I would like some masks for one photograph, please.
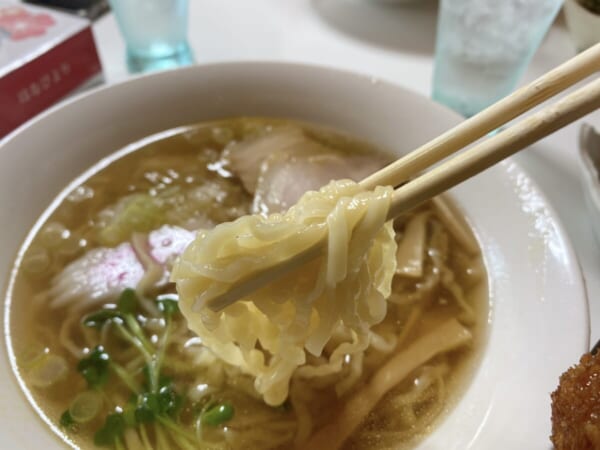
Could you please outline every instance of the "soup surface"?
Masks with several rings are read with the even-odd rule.
[[[398,245],[396,270],[384,320],[372,328],[368,347],[359,354],[347,355],[339,371],[318,378],[292,377],[286,401],[277,405],[267,404],[255,388],[254,378],[219,359],[189,329],[177,306],[178,296],[165,274],[194,232],[254,212],[268,213],[287,208],[296,200],[289,186],[311,187],[313,173],[329,171],[328,163],[349,177],[360,178],[391,159],[387,154],[348,136],[296,122],[243,118],[195,125],[99,163],[79,185],[70,187],[53,205],[47,220],[38,223],[15,268],[8,297],[10,308],[8,342],[12,352],[15,372],[43,417],[57,428],[69,444],[86,449],[101,447],[121,449],[274,449],[305,448],[312,435],[343,411],[347,400],[360,391],[386,361],[450,318],[455,318],[474,336],[468,345],[438,354],[416,368],[381,399],[343,446],[348,449],[413,448],[454,405],[471,377],[484,344],[488,311],[485,269],[473,237],[453,205],[444,199],[436,199],[397,219],[393,224]],[[240,163],[235,156],[240,149],[254,155],[266,154]],[[247,168],[263,167],[257,179],[248,181]],[[327,359],[327,345],[321,356],[307,355],[311,365]],[[343,328],[335,339],[345,340]]]

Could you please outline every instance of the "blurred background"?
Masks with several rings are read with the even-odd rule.
[[[34,0],[27,2],[0,0],[0,138],[54,104],[97,85],[119,82],[147,72],[189,65],[249,60],[300,62],[342,68],[393,82],[450,106],[466,118],[504,95],[550,70],[600,40],[600,2],[596,0],[439,0],[251,0]],[[591,219],[600,209],[593,196],[600,198],[595,158],[582,159],[579,155],[597,147],[595,133],[587,132],[584,146],[580,145],[580,126],[571,126],[559,132],[516,157],[545,192],[563,220],[581,260],[591,298],[600,297],[600,254],[594,240],[594,229],[600,228],[600,220]],[[600,127],[600,116],[597,112],[585,119],[593,127]],[[591,302],[592,317],[600,317],[600,306]]]

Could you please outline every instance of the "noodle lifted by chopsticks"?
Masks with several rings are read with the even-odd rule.
[[[319,190],[306,193],[297,204],[283,214],[245,216],[233,222],[222,224],[210,231],[200,233],[175,264],[172,273],[180,298],[180,307],[190,327],[216,355],[254,377],[256,389],[270,406],[281,404],[288,396],[290,378],[300,365],[305,376],[326,376],[341,371],[344,356],[361,353],[368,347],[370,328],[385,317],[392,279],[396,266],[396,245],[391,222],[385,223],[392,195],[392,187],[378,187],[373,191],[364,192],[355,182],[345,180],[333,182]],[[324,255],[309,262],[219,312],[213,312],[205,305],[211,298],[228,290],[231,285],[306,249],[327,236],[327,249]],[[324,352],[325,346],[340,328],[350,337]],[[327,363],[312,367],[307,361],[307,353],[327,358]]]

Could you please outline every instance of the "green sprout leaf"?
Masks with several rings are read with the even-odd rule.
[[[135,402],[133,405],[131,404],[124,408],[123,413],[123,417],[126,427],[136,427],[139,423],[136,417],[136,411]],[[136,401],[134,396],[134,402]]]
[[[172,384],[173,382],[172,378],[166,375],[162,374],[160,374],[158,382],[159,388],[159,390],[163,388],[172,388]]]
[[[163,314],[166,318],[170,318],[179,313],[178,299],[177,295],[171,294],[166,294],[158,297],[157,300],[157,304],[159,309]]]
[[[95,388],[103,386],[107,382],[109,375],[110,358],[102,346],[96,346],[87,356],[79,361],[77,369],[86,380],[90,388]]]
[[[170,385],[161,387],[157,396],[159,405],[159,410],[161,414],[166,416],[175,417],[183,404],[183,400],[182,396],[177,393]]]
[[[152,375],[153,371],[149,364],[145,364],[142,368],[143,383],[144,389],[149,390],[150,390]]]
[[[115,441],[121,437],[126,427],[126,423],[122,413],[114,413],[108,415],[103,426],[94,434],[94,443],[98,446],[110,446],[114,445]]]
[[[138,302],[137,297],[135,290],[130,288],[126,288],[121,294],[117,302],[117,310],[123,314],[134,314],[137,307]]]
[[[234,415],[234,409],[230,402],[224,402],[213,406],[204,411],[201,415],[202,424],[217,426],[226,422],[232,419]]]
[[[160,414],[160,406],[159,401],[156,394],[150,393],[144,393],[139,396],[137,406],[135,410],[135,418],[138,423],[146,423],[153,422],[156,416]]]
[[[107,322],[115,319],[116,318],[121,318],[121,314],[117,310],[111,309],[101,309],[103,310],[87,315],[83,320],[83,324],[88,327],[93,328],[99,328],[103,326]]]
[[[75,425],[75,422],[72,417],[68,409],[64,411],[60,418],[59,422],[60,426],[67,429],[70,428]]]

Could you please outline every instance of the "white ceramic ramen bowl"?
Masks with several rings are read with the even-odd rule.
[[[0,292],[5,292],[5,282],[16,252],[34,221],[66,184],[99,159],[132,142],[159,131],[204,120],[244,115],[276,116],[304,120],[344,130],[400,154],[414,148],[460,121],[457,115],[427,99],[391,84],[343,71],[300,65],[267,63],[234,63],[193,67],[139,78],[88,93],[44,114],[11,135],[0,148]],[[491,308],[489,340],[480,366],[468,390],[450,415],[418,448],[427,450],[506,449],[549,449],[550,393],[556,386],[560,374],[588,348],[588,315],[582,279],[575,256],[555,213],[529,178],[514,162],[507,161],[452,190],[481,243],[489,276]],[[0,440],[3,449],[58,449],[66,447],[37,416],[23,394],[10,369],[6,346],[2,341],[0,360]]]

